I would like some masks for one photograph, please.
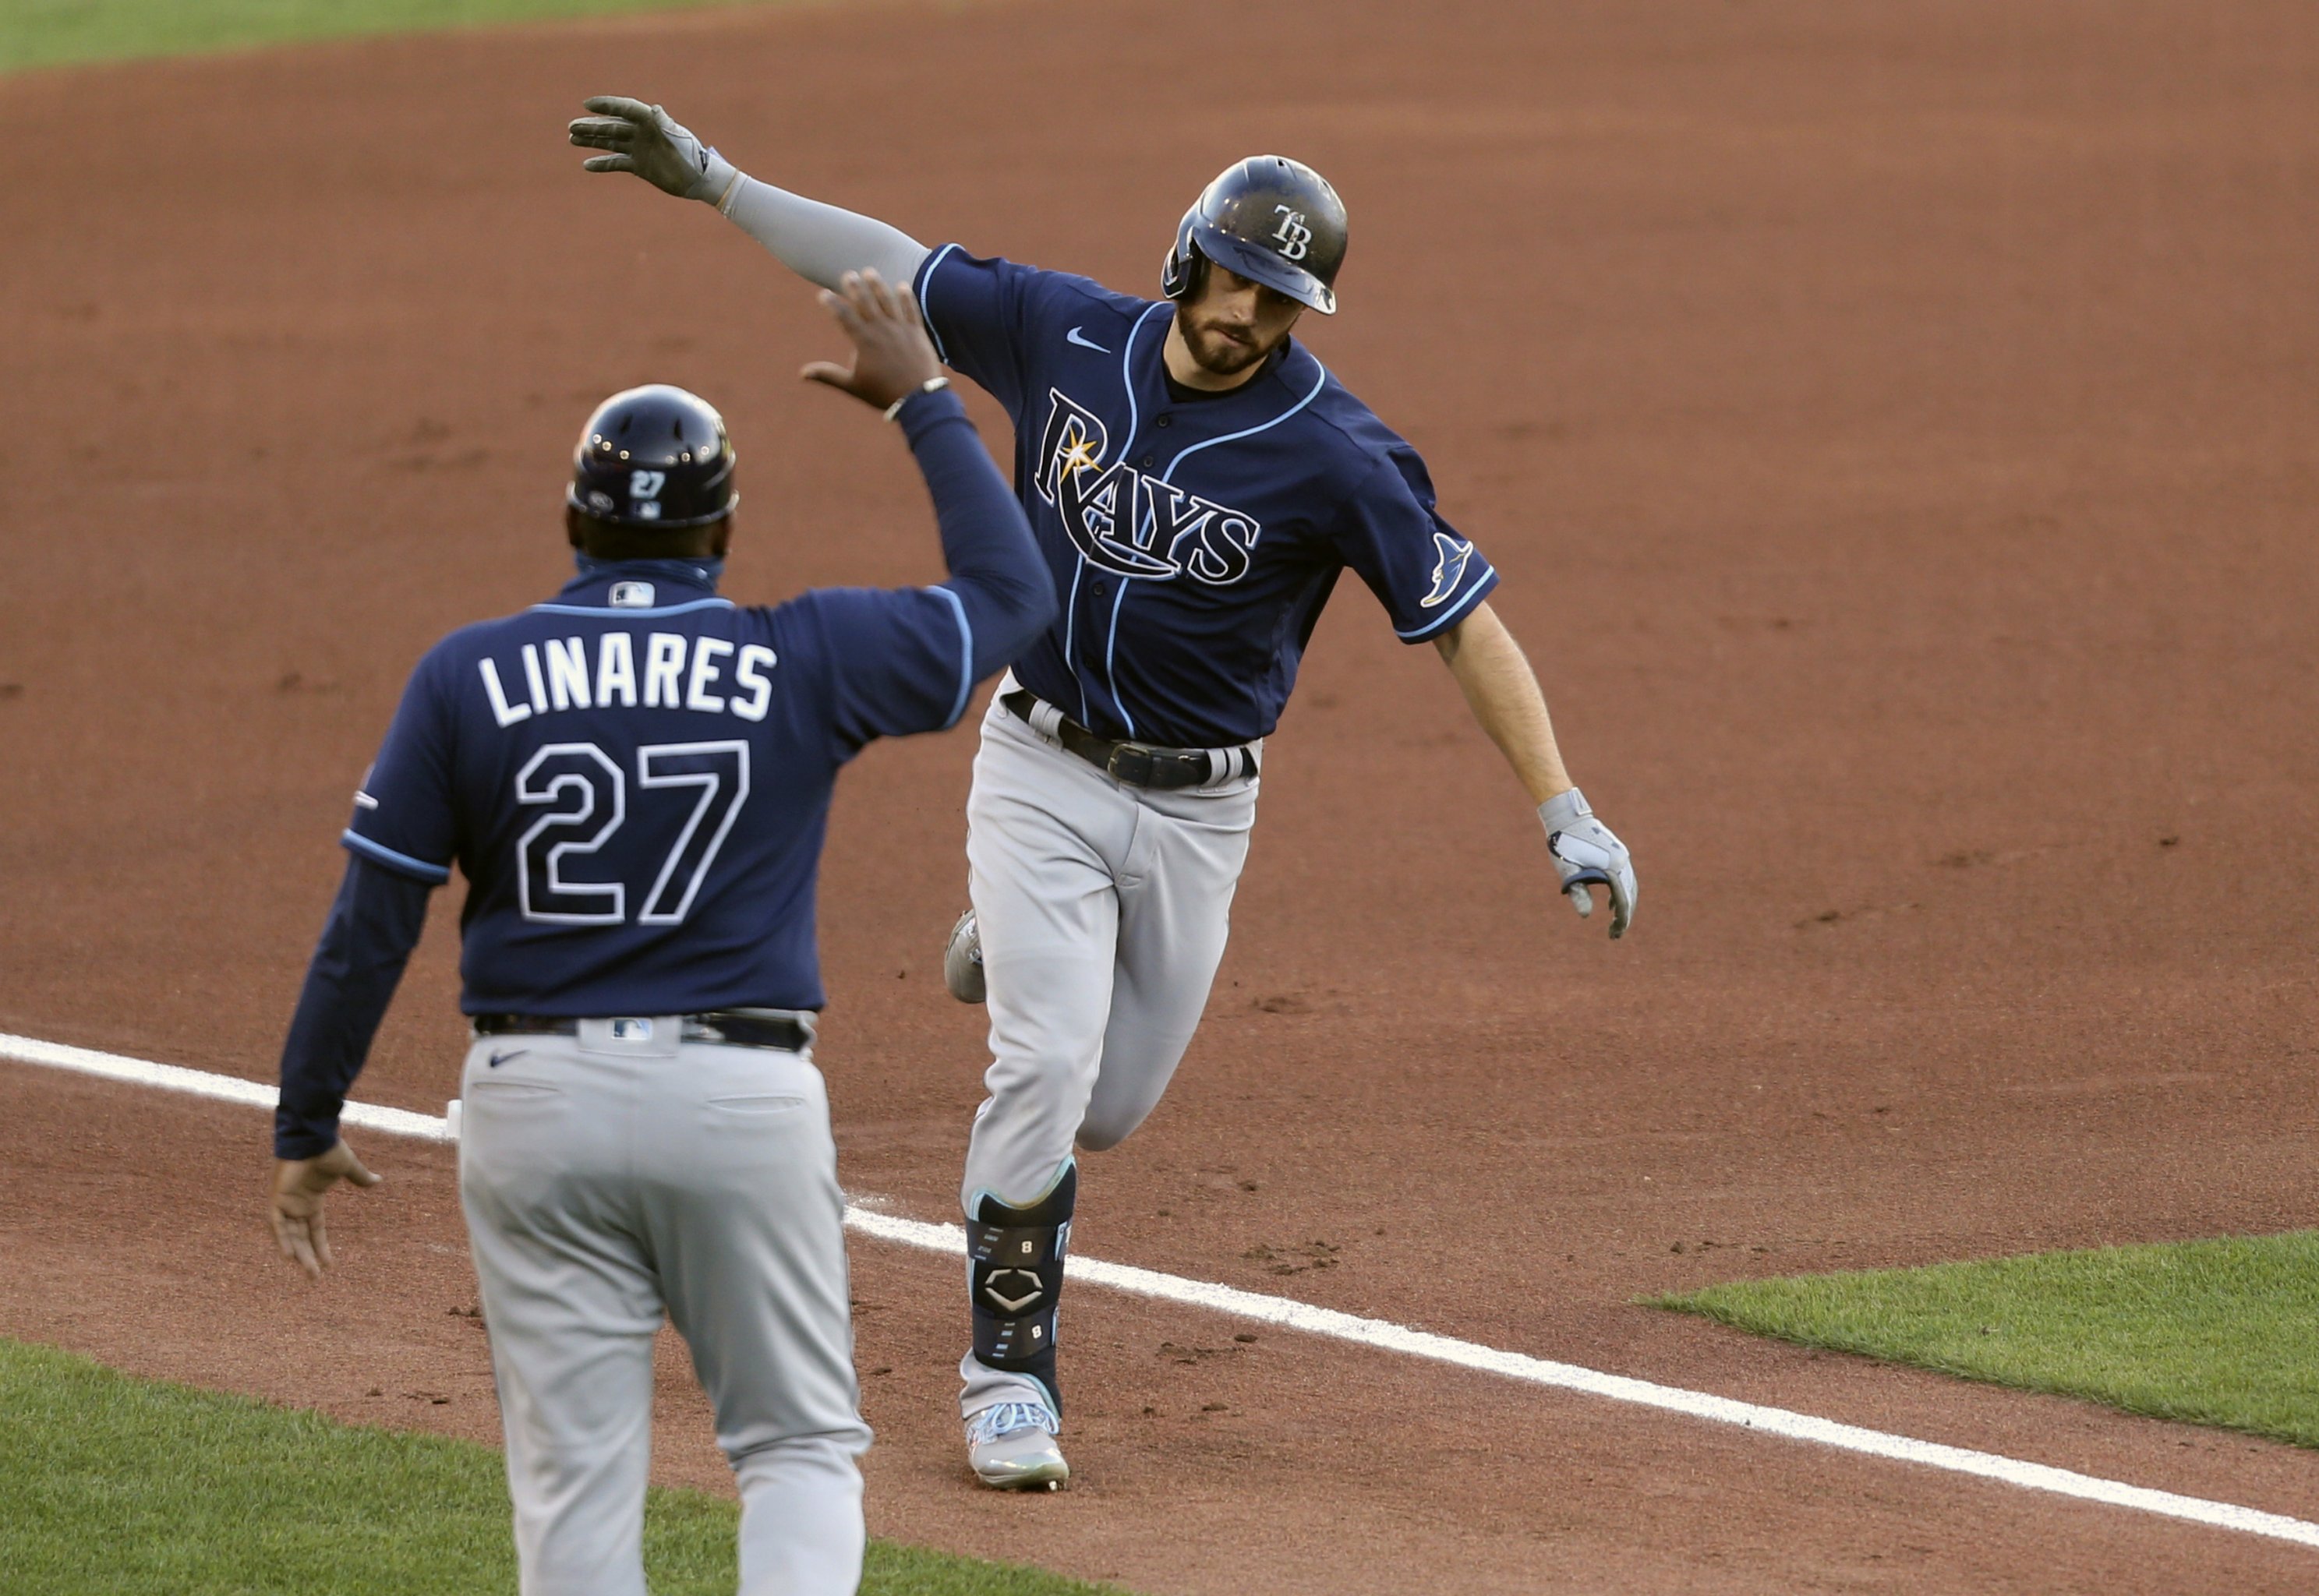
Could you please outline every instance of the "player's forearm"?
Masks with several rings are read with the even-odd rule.
[[[1574,786],[1561,758],[1545,699],[1520,646],[1485,601],[1457,627],[1437,640],[1436,646],[1460,687],[1474,717],[1500,750],[1535,802],[1542,803]]]
[[[1015,661],[1051,623],[1059,610],[1053,583],[1018,501],[994,464],[955,394],[946,390],[910,399],[899,414],[933,499],[950,579],[945,584],[964,605],[972,642],[972,673],[979,680]]]
[[[275,1128],[275,1156],[285,1160],[315,1157],[334,1146],[346,1093],[361,1067],[423,925],[430,888],[427,884],[352,857],[309,969],[284,1045]]]
[[[908,284],[928,252],[926,247],[888,223],[782,190],[744,175],[737,175],[717,206],[721,212],[799,275],[823,287],[835,289],[845,272],[875,269],[890,284]]]

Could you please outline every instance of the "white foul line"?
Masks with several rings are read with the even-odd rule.
[[[1087,1284],[1548,1387],[1561,1389],[1854,1452],[2319,1548],[2319,1523],[2212,1500],[2181,1495],[1998,1455],[1922,1440],[1496,1348],[1295,1301],[1084,1257],[1071,1257],[1067,1276]],[[275,1106],[276,1088],[244,1079],[0,1033],[0,1058],[264,1108]],[[848,1205],[845,1224],[871,1237],[953,1256],[964,1256],[963,1228],[898,1218]],[[341,1115],[346,1126],[439,1142],[455,1140],[446,1118],[349,1102]]]

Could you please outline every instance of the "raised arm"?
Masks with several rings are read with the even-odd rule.
[[[838,287],[847,272],[873,271],[892,284],[908,284],[928,251],[924,245],[885,222],[799,195],[748,177],[656,105],[620,96],[596,96],[582,103],[591,114],[570,122],[568,139],[576,147],[603,151],[582,163],[590,172],[631,172],[672,195],[710,203],[799,275],[826,290]]]
[[[820,299],[855,346],[851,363],[810,362],[800,374],[872,404],[903,425],[933,499],[950,580],[943,585],[959,597],[971,639],[971,676],[978,681],[1015,661],[1053,620],[1058,609],[1053,582],[1015,495],[998,472],[947,382],[908,289],[889,287],[875,272],[847,275],[837,292],[825,291]]]
[[[855,347],[850,363],[813,362],[800,375],[854,396],[900,422],[933,498],[949,577],[939,591],[951,595],[966,645],[965,673],[950,719],[964,706],[969,687],[1018,658],[1054,619],[1058,608],[1054,584],[1016,499],[989,456],[941,368],[922,319],[907,288],[890,288],[874,273],[847,275],[839,290],[819,297]],[[863,729],[882,735],[927,727],[883,723],[873,714],[863,720]]]
[[[1593,914],[1592,885],[1607,887],[1612,907],[1610,935],[1622,936],[1632,916],[1636,893],[1635,873],[1626,846],[1596,819],[1565,769],[1542,691],[1520,646],[1484,600],[1462,620],[1436,638],[1436,646],[1457,681],[1476,721],[1500,749],[1536,804],[1563,887],[1582,917]]]

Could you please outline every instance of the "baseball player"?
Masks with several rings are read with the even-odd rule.
[[[459,1183],[491,1341],[525,1596],[640,1596],[654,1336],[665,1312],[686,1339],[739,1487],[741,1591],[835,1596],[857,1589],[864,1543],[857,1456],[871,1438],[857,1412],[840,1193],[824,1087],[810,1058],[822,989],[815,930],[816,875],[835,774],[872,738],[943,729],[960,718],[974,683],[1026,648],[1056,611],[1051,582],[1017,507],[942,374],[911,296],[865,273],[823,297],[856,347],[850,368],[816,363],[805,374],[883,409],[907,435],[934,499],[950,580],[928,589],[814,591],[772,609],[741,609],[716,593],[735,507],[733,452],[717,412],[685,391],[657,385],[617,393],[591,417],[575,454],[566,517],[580,570],[551,601],[449,635],[418,664],[341,841],[352,855],[292,1023],[283,1059],[272,1220],[283,1250],[314,1276],[331,1262],[321,1208],[333,1182],[376,1183],[338,1134],[341,1105],[421,927],[430,888],[465,874],[463,1005],[474,1031],[465,1065]]]
[[[1219,961],[1254,813],[1262,756],[1322,605],[1348,566],[1376,593],[1402,640],[1433,644],[1538,807],[1555,870],[1582,917],[1604,887],[1615,938],[1629,924],[1637,888],[1627,849],[1593,814],[1566,773],[1529,662],[1486,602],[1500,578],[1484,555],[1440,516],[1423,461],[1290,336],[1304,311],[1333,314],[1348,226],[1339,195],[1309,167],[1268,155],[1229,167],[1183,215],[1162,264],[1160,301],[1117,293],[1089,280],[924,245],[889,226],[750,179],[653,104],[600,97],[569,129],[592,171],[633,171],[667,192],[711,203],[794,270],[816,283],[865,266],[911,281],[943,359],[992,392],[1014,419],[1015,488],[1064,602],[1057,620],[1015,661],[987,713],[968,810],[971,910],[954,929],[944,966],[953,992],[989,1004],[991,1063],[964,1166],[972,1345],[961,1365],[970,1465],[993,1486],[1051,1488],[1064,1480],[1055,1318],[1078,1182],[1074,1150],[1113,1147],[1153,1108],[1197,1025]]]

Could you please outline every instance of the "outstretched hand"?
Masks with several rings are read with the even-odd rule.
[[[588,158],[582,165],[590,172],[631,172],[673,196],[720,202],[738,173],[690,131],[670,118],[662,107],[627,97],[605,95],[588,98],[582,105],[593,114],[570,122],[567,134],[573,146],[610,152]]]
[[[364,1167],[343,1139],[315,1159],[277,1161],[272,1194],[271,1218],[273,1230],[284,1256],[297,1263],[310,1277],[319,1279],[324,1270],[335,1266],[323,1220],[324,1196],[342,1178],[358,1188],[374,1187],[382,1178]]]
[[[855,346],[850,366],[825,361],[811,362],[799,372],[803,378],[838,389],[883,410],[942,375],[940,363],[909,288],[889,286],[875,270],[845,273],[838,291],[822,290],[817,298]]]
[[[1623,843],[1594,816],[1588,803],[1575,787],[1539,805],[1538,815],[1547,831],[1549,851],[1563,888],[1581,918],[1591,918],[1594,906],[1591,888],[1598,884],[1608,889],[1611,909],[1610,937],[1621,938],[1631,922],[1637,894],[1637,881],[1629,850]]]

